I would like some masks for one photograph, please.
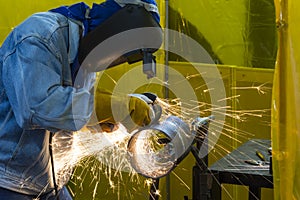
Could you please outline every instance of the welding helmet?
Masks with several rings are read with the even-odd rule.
[[[104,70],[123,63],[127,62],[130,64],[144,59],[146,55],[150,55],[159,49],[162,43],[162,30],[158,22],[159,18],[159,14],[155,19],[155,12],[149,12],[147,7],[153,5],[146,2],[147,1],[119,0],[115,0],[122,8],[116,12],[93,30],[89,32],[86,36],[82,38],[79,45],[78,60],[82,68],[95,72]],[[153,9],[157,8],[155,5]]]

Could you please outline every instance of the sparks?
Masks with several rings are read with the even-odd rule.
[[[128,133],[124,126],[120,126],[119,129],[111,133],[93,133],[87,129],[80,130],[72,135],[64,133],[56,133],[53,145],[55,152],[55,170],[57,182],[60,186],[64,185],[72,174],[74,168],[79,165],[84,168],[89,167],[92,174],[92,182],[95,186],[92,194],[94,199],[96,199],[97,189],[100,185],[100,175],[104,174],[108,180],[110,186],[108,189],[119,192],[122,181],[122,171],[128,172],[131,182],[140,182],[139,177],[137,172],[133,169],[128,157],[128,153],[127,144],[133,133]],[[208,116],[213,112],[227,117],[242,123],[247,120],[249,116],[252,117],[262,118],[270,110],[236,110],[230,106],[222,106],[213,105],[205,101],[194,102],[177,98],[170,100],[169,99],[157,98],[158,104],[162,106],[163,110],[163,118],[172,115],[178,116],[187,122],[192,122],[191,113],[203,116]],[[151,166],[145,171],[150,171],[151,175],[167,173],[161,170],[169,168],[169,166],[159,166],[159,161],[164,159],[161,149],[163,148],[157,144],[153,143],[156,139],[150,137],[145,133],[140,135],[140,139],[145,140],[135,147],[134,151],[139,151],[137,164],[143,167]],[[221,143],[215,144],[213,151],[215,155],[211,156],[222,156],[222,152],[229,153],[230,151],[226,145],[221,144],[226,142],[226,138],[234,141],[239,144],[244,140],[255,134],[245,132],[233,126],[227,122],[221,132],[217,129],[220,125],[217,118],[211,126],[210,134],[213,138],[220,134],[224,137],[220,139]],[[233,87],[230,89],[239,90],[256,90],[260,94],[265,94],[266,90],[265,83],[258,86],[244,87]],[[89,159],[83,164],[79,162],[91,156],[100,162],[93,164],[89,163]],[[180,176],[172,172],[172,174],[190,191],[190,186],[184,182]],[[219,102],[230,100],[238,100],[240,95],[231,96],[219,100]],[[152,179],[146,179],[144,183],[140,184],[143,187],[150,187],[153,183]],[[75,178],[82,182],[88,174],[81,173]],[[200,77],[197,73],[196,75],[189,75],[185,78],[190,79]],[[202,89],[202,93],[208,93],[215,88]],[[161,192],[157,187],[154,194],[161,197]],[[118,182],[114,182],[112,177],[118,177]],[[131,188],[133,190],[137,192],[138,188]],[[169,83],[161,81],[164,85]],[[167,163],[171,165],[175,163]],[[84,190],[83,186],[79,186]]]

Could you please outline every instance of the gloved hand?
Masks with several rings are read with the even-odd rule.
[[[155,95],[150,93],[140,94],[131,94],[124,96],[120,95],[120,96],[113,95],[109,90],[99,87],[97,87],[95,93],[95,100],[94,98],[95,108],[94,117],[89,124],[100,124],[100,126],[110,124],[114,125],[115,124],[121,123],[130,131],[142,126],[145,126],[151,123],[156,117],[156,112],[158,105],[154,106],[156,97]]]
[[[128,108],[129,112],[129,115],[120,122],[127,128],[127,129],[132,130],[139,127],[145,126],[149,124],[154,120],[155,116],[155,112],[153,107],[154,103],[154,101],[153,101],[144,94],[129,94],[129,104]]]

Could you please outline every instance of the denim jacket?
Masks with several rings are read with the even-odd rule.
[[[93,106],[93,95],[87,87],[77,88],[72,87],[71,71],[70,67],[76,57],[80,36],[81,23],[67,18],[57,13],[45,12],[32,15],[12,31],[6,39],[0,49],[0,147],[0,187],[31,195],[39,195],[51,191],[53,187],[49,149],[49,142],[50,132],[61,130],[72,132],[78,130],[87,123],[92,112]]]

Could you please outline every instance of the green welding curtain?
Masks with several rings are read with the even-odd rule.
[[[300,199],[300,115],[300,43],[300,36],[299,38],[300,28],[299,24],[300,20],[300,15],[299,11],[300,7],[300,1],[294,0],[276,0],[277,21],[279,37],[279,47],[275,74],[273,94],[274,96],[272,104],[272,136],[274,171],[274,200],[289,200]]]

